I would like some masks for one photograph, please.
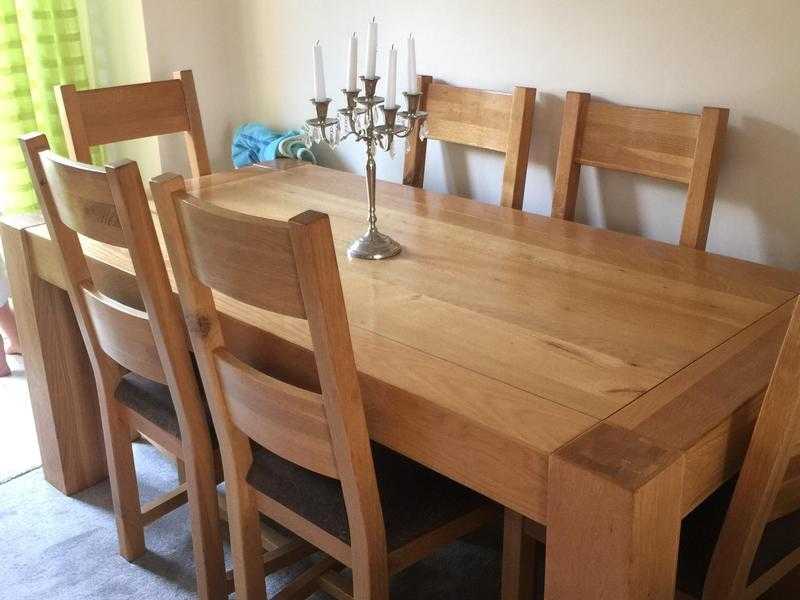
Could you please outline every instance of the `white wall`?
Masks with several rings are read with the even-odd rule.
[[[509,90],[517,83],[539,88],[524,210],[549,214],[554,163],[565,90],[580,90],[609,101],[696,113],[705,105],[727,106],[733,110],[709,243],[711,251],[794,268],[800,267],[800,154],[800,3],[795,0],[571,0],[408,0],[390,3],[382,1],[276,0],[142,0],[151,72],[158,77],[183,66],[194,68],[210,148],[216,167],[228,165],[229,134],[238,122],[255,119],[280,128],[296,127],[311,114],[311,44],[318,38],[325,47],[328,87],[339,105],[347,37],[356,27],[364,44],[367,20],[374,14],[382,26],[379,68],[384,71],[388,44],[415,32],[420,71],[457,85]],[[672,242],[678,239],[685,188],[636,176],[584,170],[579,219]],[[502,166],[500,155],[432,142],[428,155],[426,187],[496,203]],[[364,148],[348,142],[333,154],[323,153],[324,162],[361,173]],[[403,156],[381,156],[378,177],[400,181]],[[173,160],[162,145],[165,162]]]
[[[170,78],[175,70],[192,69],[199,98],[212,168],[220,170],[230,168],[230,141],[233,130],[239,121],[239,105],[236,94],[231,92],[237,73],[238,46],[233,43],[236,12],[225,2],[214,0],[84,0],[88,27],[87,35],[91,48],[96,84],[100,86],[118,85]],[[106,146],[106,160],[129,158],[137,161],[145,179],[168,170],[188,175],[190,171],[182,133],[167,136],[126,142]]]
[[[241,71],[240,54],[235,25],[237,14],[233,4],[223,0],[141,0],[147,41],[147,52],[152,80],[171,78],[173,71],[188,69],[193,70],[212,170],[231,169],[230,144],[233,131],[240,121],[240,106],[237,88]],[[190,173],[183,135],[160,137],[159,142],[163,169],[184,174]]]

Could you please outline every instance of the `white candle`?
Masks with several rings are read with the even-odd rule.
[[[386,108],[394,108],[397,106],[396,99],[396,81],[397,59],[397,50],[393,44],[390,49],[389,58],[386,93],[385,102],[384,104]]]
[[[347,79],[347,84],[346,91],[354,91],[358,89],[357,84],[357,53],[358,41],[357,34],[353,33],[352,37],[350,38],[348,58]]]
[[[417,76],[416,63],[415,41],[412,33],[408,38],[407,73],[407,88],[409,93],[419,93]]]
[[[374,78],[376,73],[377,38],[377,24],[374,17],[370,23],[368,33],[368,37],[366,71],[366,77],[370,78]]]
[[[314,83],[315,101],[322,101],[327,99],[325,87],[324,69],[323,64],[322,49],[318,40],[313,47],[314,79]]]

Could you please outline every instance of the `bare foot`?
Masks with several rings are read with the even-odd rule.
[[[13,312],[8,303],[0,307],[0,330],[6,339],[5,352],[8,354],[20,354],[20,347],[17,328]]]
[[[0,377],[4,377],[11,374],[11,370],[7,362],[4,354],[0,354]]]

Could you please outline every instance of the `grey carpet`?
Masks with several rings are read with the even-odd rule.
[[[0,408],[2,415],[0,422],[0,484],[41,465],[41,460],[36,435],[27,382],[26,383],[23,357],[18,355],[10,356],[5,356],[12,371],[11,375],[0,378]],[[0,351],[2,351],[2,343],[0,339]]]
[[[63,495],[44,481],[41,470],[36,470],[0,485],[0,598],[51,600],[135,600],[139,599],[180,600],[196,597],[188,514],[185,506],[146,528],[147,553],[133,564],[119,557],[108,483],[104,482],[71,498]],[[486,600],[499,598],[500,560],[498,530],[491,530],[455,543],[392,578],[392,600]],[[147,444],[136,443],[135,453],[142,496],[146,500],[172,488],[176,482],[173,465]],[[269,595],[275,594],[300,568],[288,569],[268,578]],[[314,596],[315,600],[329,598],[321,593]]]

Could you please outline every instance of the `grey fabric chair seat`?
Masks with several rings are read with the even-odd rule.
[[[118,401],[177,438],[181,439],[179,423],[170,392],[167,386],[134,373],[129,373],[122,377],[115,394]],[[200,386],[200,391],[204,404],[214,447],[219,447],[213,427],[203,392]]]
[[[735,487],[736,479],[728,482],[703,502],[684,519],[682,526],[678,571],[678,589],[695,598],[701,598],[707,572]],[[766,527],[754,560],[749,578],[749,583],[753,582],[793,551],[800,547],[800,510],[769,523]]]
[[[470,511],[490,503],[486,498],[374,442],[372,448],[378,487],[386,530],[388,551],[395,550],[425,533],[437,528]],[[248,482],[257,490],[346,543],[350,544],[350,534],[342,489],[339,481],[313,472],[284,459],[253,443],[253,464],[248,474]]]

